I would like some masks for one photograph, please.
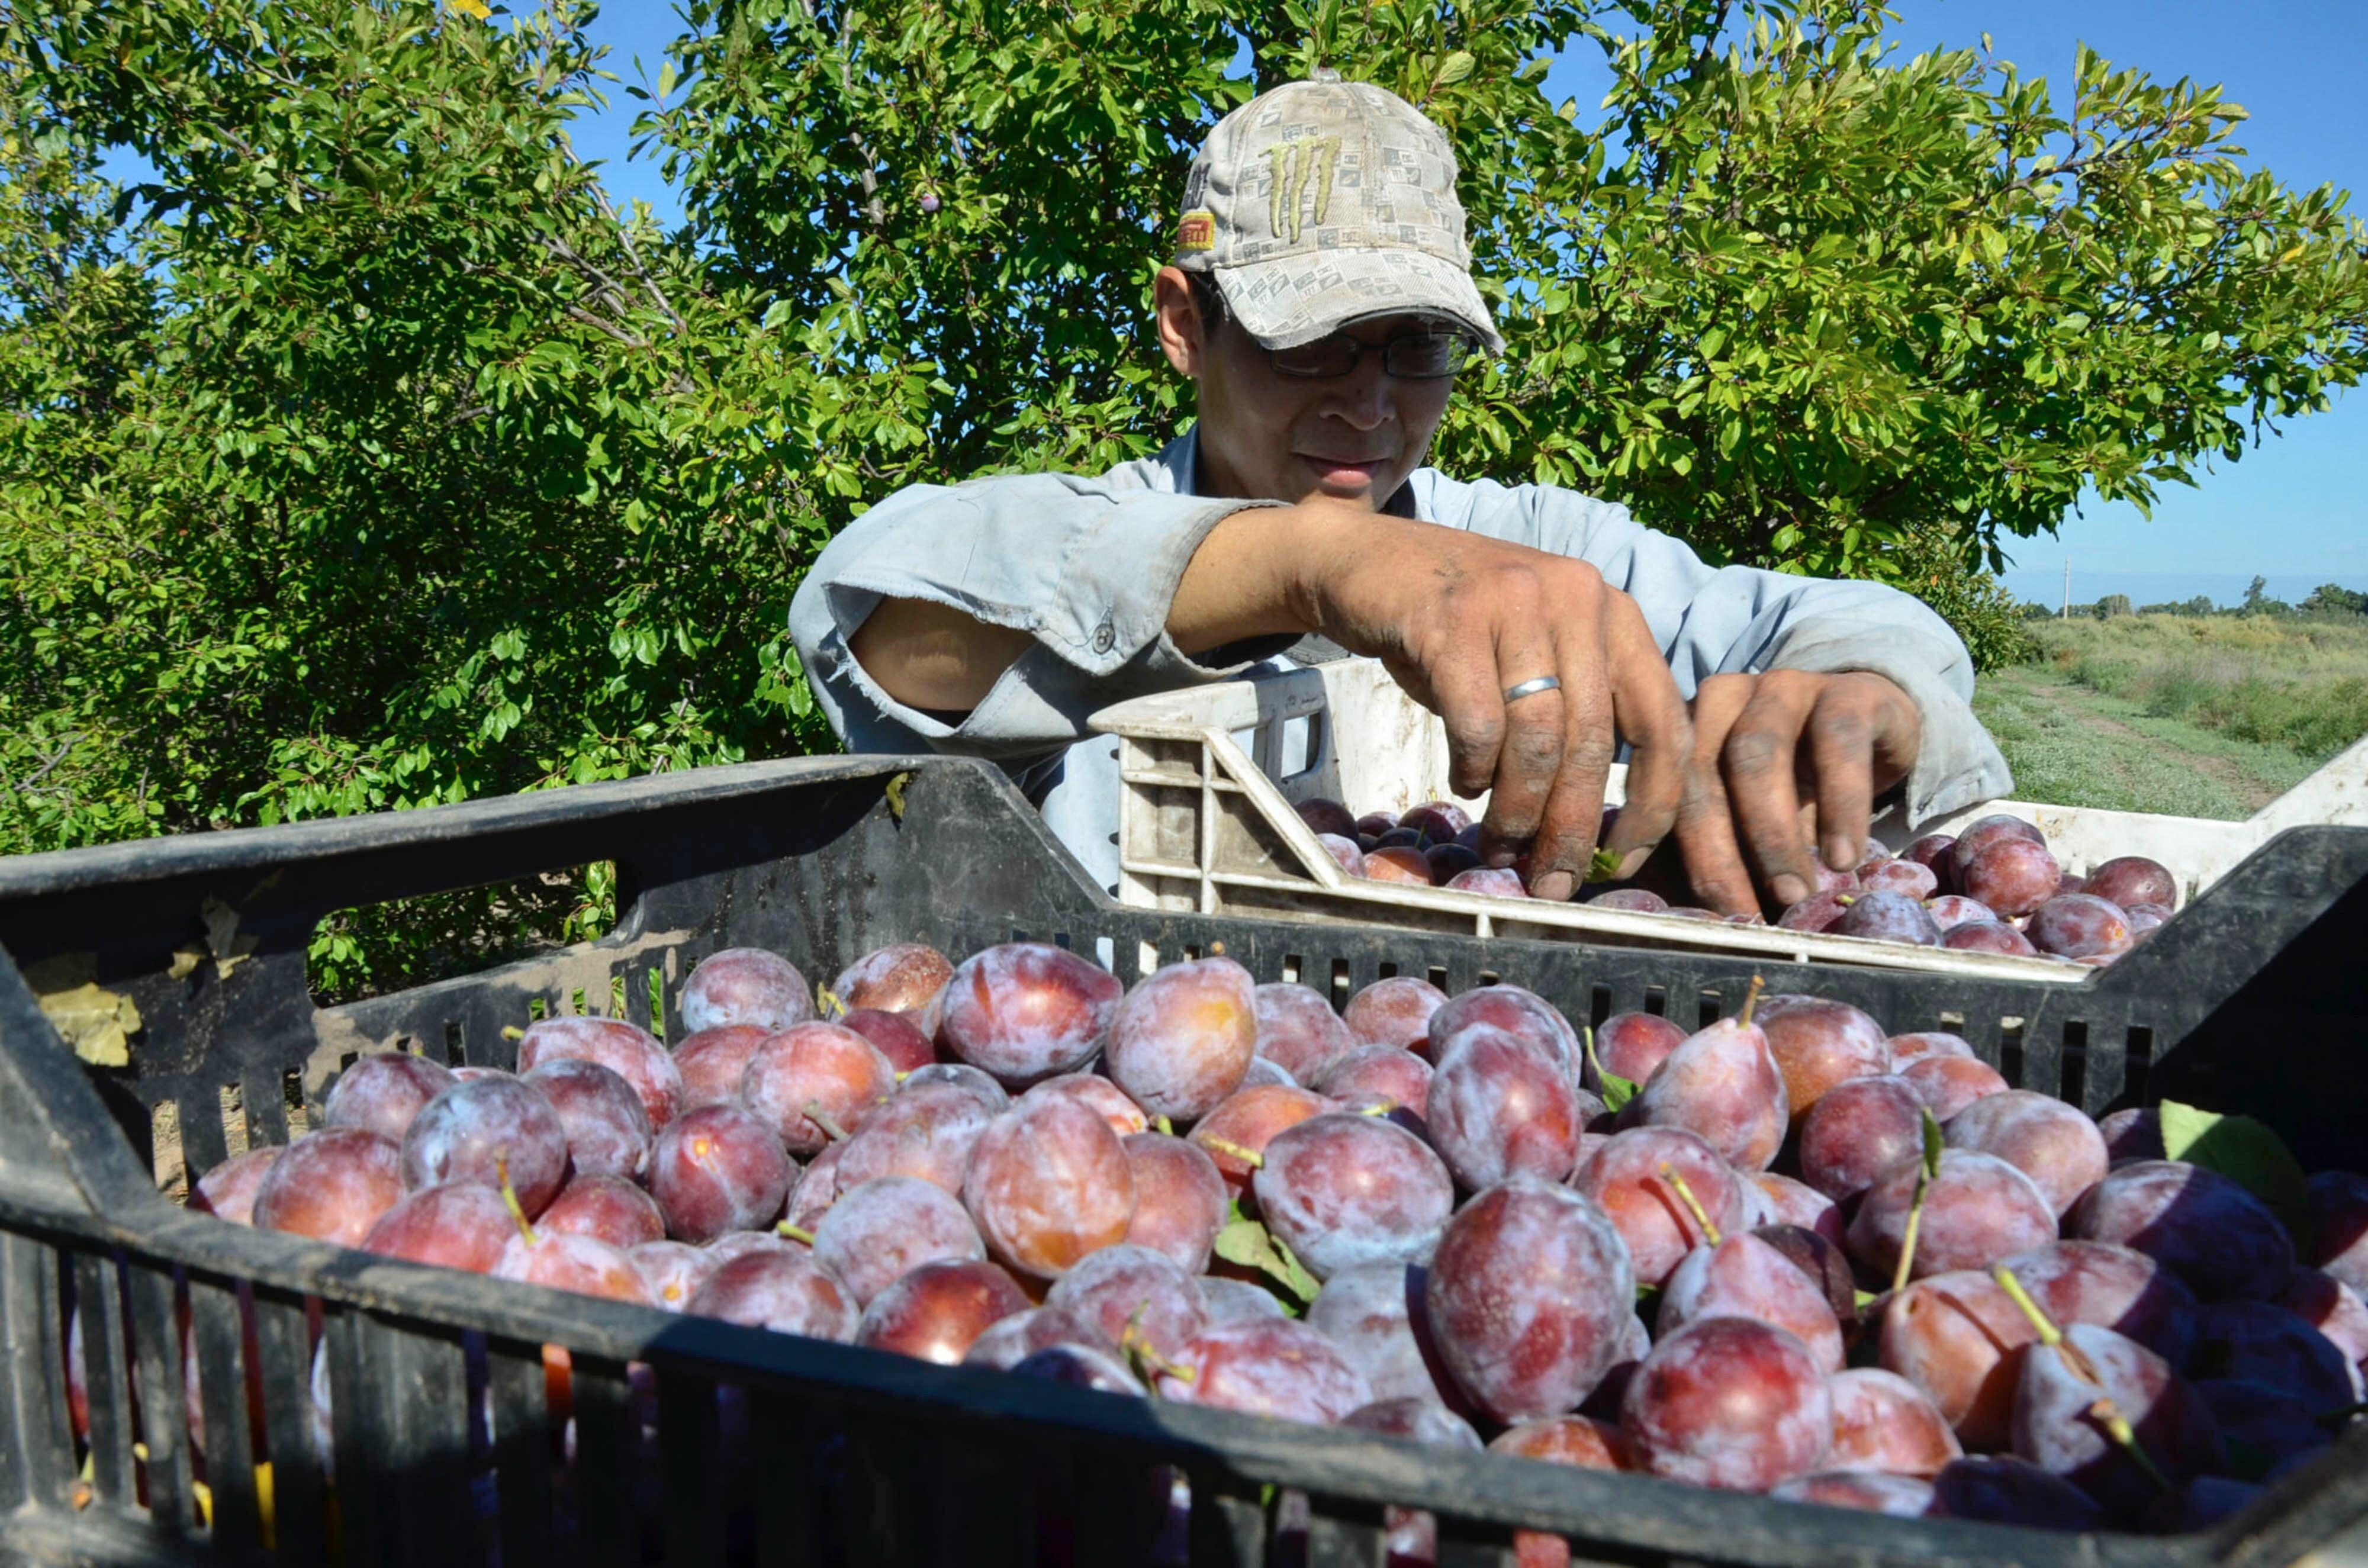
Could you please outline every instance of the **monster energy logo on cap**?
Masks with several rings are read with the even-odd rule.
[[[1289,84],[1259,96],[1224,118],[1213,130],[1190,165],[1178,233],[1176,266],[1213,274],[1234,318],[1268,347],[1291,347],[1323,337],[1358,320],[1406,313],[1452,320],[1494,351],[1503,347],[1471,276],[1463,211],[1455,193],[1456,160],[1445,133],[1401,98],[1379,87],[1322,73],[1316,80]]]

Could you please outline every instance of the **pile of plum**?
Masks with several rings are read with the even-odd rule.
[[[1791,929],[1960,950],[2053,958],[2090,966],[2107,965],[2160,926],[2178,906],[2177,881],[2167,867],[2141,856],[2102,861],[2083,877],[2066,871],[2037,826],[2000,813],[1974,822],[1962,835],[1937,834],[1919,838],[1895,856],[1873,842],[1858,866],[1839,870],[1816,860],[1818,887],[1782,912],[1776,924]],[[1339,803],[1316,798],[1295,808],[1345,871],[1365,879],[1514,897],[1529,896],[1521,867],[1489,869],[1480,863],[1477,825],[1452,801],[1427,801],[1396,815],[1382,811],[1356,818]],[[1605,907],[1699,920],[1721,920],[1711,909],[1676,904],[1646,887],[1613,884],[1590,887],[1584,901]],[[1760,924],[1759,915],[1728,915],[1729,923]]]
[[[876,950],[816,993],[785,959],[745,948],[711,956],[689,978],[676,1047],[613,1018],[547,1018],[524,1030],[516,1074],[392,1053],[359,1060],[333,1086],[324,1131],[236,1157],[198,1181],[191,1202],[216,1214],[404,1257],[792,1333],[1122,1392],[1845,1506],[2066,1528],[2188,1529],[2222,1516],[2337,1439],[2360,1411],[2368,1327],[2368,1178],[2323,1174],[2285,1217],[2216,1169],[2167,1158],[2161,1114],[2123,1110],[2100,1123],[2044,1095],[2011,1088],[1954,1034],[1894,1034],[1840,1001],[1770,994],[1691,1034],[1658,1015],[1619,1014],[1584,1034],[1533,992],[1496,983],[1452,998],[1419,978],[1381,979],[1336,1012],[1323,995],[1212,956],[1160,969],[1133,988],[1063,948],[1011,943],[952,962],[917,944]],[[1429,1561],[1427,1516],[1393,1515],[1396,1561]],[[1535,1538],[1529,1560],[1560,1561],[1561,1543]]]

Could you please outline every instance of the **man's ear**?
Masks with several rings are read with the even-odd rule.
[[[1158,335],[1167,359],[1178,373],[1198,380],[1208,350],[1207,332],[1186,273],[1172,266],[1162,268],[1155,279],[1155,305]]]

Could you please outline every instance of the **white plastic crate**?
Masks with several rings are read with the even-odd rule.
[[[1360,812],[1454,799],[1478,815],[1485,803],[1451,791],[1443,726],[1369,659],[1350,659],[1275,676],[1141,698],[1102,710],[1092,725],[1121,739],[1120,900],[1130,905],[1211,913],[1281,915],[1502,936],[1713,951],[1779,961],[1824,961],[2078,983],[2090,971],[2053,960],[1973,953],[1366,881],[1342,872],[1292,808],[1299,801],[1326,797]],[[2368,740],[2363,740],[2248,820],[2224,822],[1998,800],[1911,826],[1896,809],[1874,823],[1875,835],[1895,848],[1925,833],[1952,832],[1985,814],[2009,813],[2038,824],[2067,869],[2080,871],[2116,855],[2146,855],[2168,866],[2181,882],[2182,904],[2280,830],[2306,824],[2368,824]],[[1607,801],[1622,800],[1625,768],[1613,768]]]

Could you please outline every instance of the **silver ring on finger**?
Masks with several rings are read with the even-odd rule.
[[[1548,675],[1521,681],[1505,689],[1501,699],[1508,705],[1530,696],[1559,689],[1562,684],[1557,676]]]

